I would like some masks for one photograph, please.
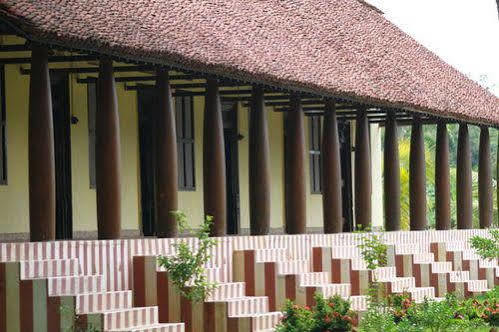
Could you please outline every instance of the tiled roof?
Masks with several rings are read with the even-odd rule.
[[[447,64],[383,17],[379,12],[357,0],[85,0],[0,0],[0,15],[25,32],[30,39],[69,47],[155,63],[170,64],[192,70],[224,75],[245,80],[314,92],[324,95],[341,96],[366,102],[415,110],[474,122],[499,124],[499,99],[491,94]]]

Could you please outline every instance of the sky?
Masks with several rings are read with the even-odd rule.
[[[385,13],[385,17],[400,28],[451,65],[472,79],[487,86],[499,98],[499,19],[495,0],[366,0]],[[485,84],[481,78],[486,76]]]

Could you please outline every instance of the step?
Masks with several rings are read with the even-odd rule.
[[[434,287],[414,287],[416,288],[411,288],[406,290],[406,292],[410,293],[411,297],[414,302],[419,303],[423,302],[426,299],[424,298],[431,299],[435,298],[435,291]]]
[[[468,287],[468,291],[473,292],[485,292],[489,290],[487,284],[487,280],[468,280],[467,283]]]
[[[113,332],[184,332],[185,328],[184,323],[163,323],[161,324],[146,325],[144,326],[131,328],[117,329],[108,330],[106,331]]]
[[[396,268],[393,266],[389,267],[382,267],[376,268],[373,272],[373,276],[374,280],[382,282],[383,281],[393,280],[396,276]]]
[[[448,273],[452,271],[452,262],[444,261],[446,262],[432,262],[431,265],[431,272],[434,273]]]
[[[360,249],[356,246],[336,246],[331,248],[331,252],[332,258],[339,259],[346,259],[359,258],[361,257],[361,253]]]
[[[213,291],[208,297],[206,301],[208,302],[217,301],[225,301],[230,299],[239,298],[245,297],[245,282],[232,282],[230,283],[219,283]]]
[[[268,297],[264,296],[260,296],[256,297],[246,297],[234,299],[227,300],[228,306],[228,317],[248,314],[254,314],[265,313],[269,311],[269,306]]]
[[[349,283],[335,283],[331,284],[323,285],[317,287],[317,291],[318,291],[325,297],[330,297],[336,295],[338,295],[342,297],[349,297],[351,293],[351,284]]]
[[[470,278],[469,271],[451,271],[450,273],[449,271],[450,281],[451,282],[464,282],[469,280]]]
[[[20,261],[20,276],[21,280],[34,279],[38,279],[51,277],[66,276],[77,276],[80,272],[79,262],[78,259],[53,259],[49,260],[42,260]]]
[[[158,325],[158,307],[154,306],[149,307],[140,307],[101,312],[102,316],[103,326],[104,331],[125,329],[123,330],[139,328],[143,326],[154,325]]]
[[[361,295],[359,296],[351,296],[347,299],[349,299],[351,303],[351,309],[355,311],[366,311],[368,306],[368,296]]]
[[[329,272],[310,272],[306,273],[302,273],[298,275],[299,285],[302,287],[320,286],[322,285],[331,283],[331,273]]]
[[[76,314],[87,314],[100,312],[114,310],[122,309],[131,308],[133,304],[132,301],[132,291],[115,291],[111,292],[102,292],[96,293],[80,294],[76,296]]]
[[[101,275],[93,275],[89,276],[84,276],[62,277],[55,277],[47,278],[48,288],[48,296],[72,296],[80,294],[84,294],[96,292],[103,292],[107,289],[103,278]]]
[[[283,275],[299,274],[304,273],[310,272],[310,261],[308,260],[291,260],[289,261],[277,262],[277,270],[278,274]]]
[[[270,249],[259,249],[255,250],[255,263],[274,262],[286,261],[290,260],[290,254],[288,249],[286,248],[274,248]]]
[[[391,286],[392,292],[397,293],[401,293],[407,290],[407,289],[414,288],[415,286],[415,278],[413,277],[398,277],[391,280],[384,282],[391,283]]]
[[[433,253],[431,252],[425,252],[423,253],[417,253],[413,254],[413,263],[416,264],[428,264],[434,262],[434,260],[435,258]]]
[[[272,330],[280,321],[283,315],[283,312],[267,312],[269,313],[253,314],[243,315],[239,315],[232,317],[232,319],[243,318],[247,318],[251,319],[251,327],[252,327],[251,331],[253,332],[265,330]]]

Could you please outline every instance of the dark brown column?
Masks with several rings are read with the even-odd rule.
[[[393,231],[400,230],[400,176],[399,153],[397,133],[397,129],[396,116],[395,112],[390,110],[387,114],[385,129],[384,160],[384,195],[385,229],[388,231]]]
[[[356,225],[365,229],[371,225],[372,212],[371,207],[372,182],[371,167],[370,144],[369,127],[366,110],[364,109],[357,110],[356,129],[355,152],[355,207]]]
[[[212,236],[222,236],[226,234],[226,219],[227,217],[225,155],[223,129],[221,105],[218,84],[217,80],[209,79],[207,83],[205,102],[204,124],[203,157],[203,171],[204,209],[205,215],[209,215],[214,218],[214,222],[211,233]]]
[[[493,202],[491,168],[490,162],[491,158],[490,151],[490,140],[488,127],[482,126],[480,134],[479,157],[479,171],[478,175],[479,195],[479,212],[480,228],[487,228],[492,225],[493,211]]]
[[[436,230],[447,230],[451,228],[450,219],[450,203],[451,199],[450,194],[450,179],[449,156],[449,142],[446,124],[443,122],[439,122],[437,126],[436,148],[435,159],[435,208]]]
[[[472,228],[472,180],[471,157],[471,153],[468,130],[467,124],[461,124],[459,127],[457,154],[457,173],[456,177],[457,207],[457,229],[467,229]]]
[[[263,88],[255,86],[253,89],[252,102],[250,112],[249,147],[249,191],[250,213],[250,231],[251,235],[265,235],[269,233],[270,227],[270,210],[271,206],[270,195],[270,185],[271,181],[270,168],[269,135],[268,136],[267,116],[265,110]]]
[[[426,229],[427,225],[426,213],[427,209],[426,192],[426,176],[425,153],[423,130],[422,124],[419,115],[415,114],[414,116],[411,133],[410,156],[409,186],[410,188],[410,230],[422,230]]]
[[[112,63],[111,59],[101,59],[100,64],[99,78],[98,85],[99,89],[98,100],[98,106],[96,116],[96,178],[97,200],[98,236],[101,239],[115,239],[120,238],[121,228],[121,169],[119,117],[117,99]]]
[[[301,234],[306,232],[306,189],[305,180],[306,176],[305,169],[305,145],[304,122],[300,97],[293,96],[290,102],[291,110],[287,115],[286,127],[285,180],[285,231],[289,234]]]
[[[29,96],[29,202],[30,224],[30,241],[47,241],[55,239],[55,170],[53,124],[52,113],[51,91],[46,47],[38,45],[33,45],[32,52],[31,74]]]
[[[158,237],[176,237],[178,234],[177,222],[170,212],[178,210],[178,180],[177,149],[175,119],[174,108],[171,89],[169,84],[167,71],[160,70],[157,74],[157,80],[156,84],[158,103],[156,113],[156,186],[157,208],[157,223],[156,232]]]
[[[337,233],[342,232],[343,226],[341,165],[338,127],[334,100],[327,100],[323,126],[322,147],[321,155],[322,163],[322,188],[323,210],[324,233]]]

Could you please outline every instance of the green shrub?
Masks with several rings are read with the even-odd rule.
[[[418,332],[471,331],[489,331],[490,327],[499,327],[499,308],[498,299],[499,287],[496,288],[483,295],[468,299],[462,300],[457,299],[454,295],[448,294],[445,299],[439,302],[427,300],[422,303],[417,304],[411,301],[407,295],[393,295],[375,305],[371,305],[361,321],[359,327],[360,331]]]
[[[478,236],[474,236],[469,240],[472,248],[476,250],[478,254],[484,259],[499,259],[499,229],[490,229],[489,232],[492,238],[487,238]]]
[[[317,304],[311,308],[307,306],[299,306],[288,300],[285,305],[283,318],[276,328],[276,332],[315,332],[338,331],[351,331],[356,314],[350,308],[350,302],[341,298],[340,296],[334,296],[326,299],[318,293],[313,296]]]
[[[214,219],[210,216],[206,216],[201,228],[193,234],[199,239],[199,245],[197,250],[193,249],[183,240],[173,245],[176,250],[176,255],[172,256],[158,256],[158,263],[168,271],[170,280],[181,295],[193,302],[203,302],[215,288],[217,284],[208,282],[206,277],[205,264],[210,260],[210,249],[216,245],[216,240],[209,237],[211,226]],[[186,214],[180,211],[171,212],[175,217],[179,225],[179,230],[182,232],[187,231],[192,234],[192,230],[188,228]]]

